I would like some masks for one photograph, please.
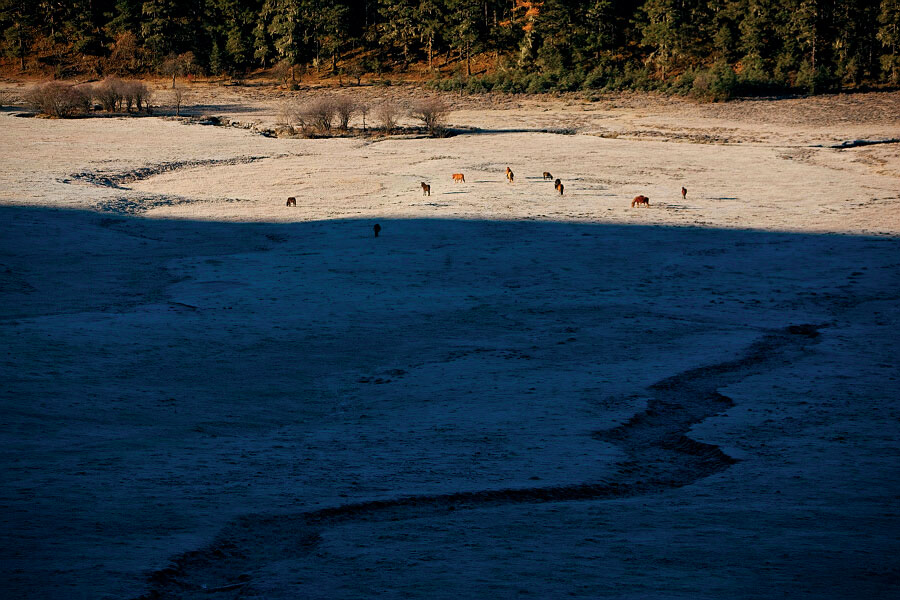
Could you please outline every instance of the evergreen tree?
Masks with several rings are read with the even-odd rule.
[[[142,24],[141,31],[145,45],[155,60],[160,60],[171,52],[175,50],[180,31],[181,22],[178,16],[176,0],[145,0],[142,6]]]
[[[877,38],[886,51],[881,57],[881,65],[890,82],[894,84],[900,83],[900,57],[898,53],[900,49],[900,0],[882,0],[878,20],[878,29]]]
[[[32,4],[26,0],[0,0],[0,25],[2,29],[6,52],[7,56],[13,56],[19,60],[20,70],[24,71],[26,67],[25,61],[34,38],[36,18]]]
[[[295,67],[302,63],[303,24],[302,20],[303,4],[302,0],[266,0],[263,10],[264,16],[268,18],[268,32],[271,36],[272,44],[278,57],[282,60],[286,61],[290,68],[291,82],[296,80]]]
[[[410,62],[410,56],[417,38],[417,7],[414,0],[380,0],[378,9],[381,20],[377,28],[379,34],[378,39],[380,43],[401,51],[404,66]]]

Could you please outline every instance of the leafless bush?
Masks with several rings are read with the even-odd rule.
[[[122,102],[123,83],[120,79],[113,77],[109,77],[102,82],[93,86],[93,95],[106,112],[114,112],[120,109]]]
[[[112,86],[117,89],[121,99],[121,103],[129,113],[135,106],[138,111],[142,111],[145,103],[150,98],[150,91],[144,83],[139,81],[122,81]]]
[[[445,120],[450,110],[448,105],[438,98],[430,98],[418,101],[414,104],[409,113],[412,118],[422,121],[431,136],[437,136],[444,128]]]
[[[43,114],[60,118],[71,117],[86,111],[90,108],[90,97],[85,94],[83,90],[73,85],[55,81],[36,85],[28,92],[27,99],[30,105],[36,110]]]
[[[279,108],[276,124],[283,127],[288,127],[293,129],[294,126],[299,124],[299,122],[296,105],[289,101],[282,104]]]
[[[381,126],[385,130],[389,132],[396,128],[398,119],[401,113],[399,106],[393,101],[387,100],[378,105],[373,112],[376,120]]]
[[[358,111],[360,115],[362,120],[363,130],[366,131],[366,118],[370,111],[369,105],[364,102],[360,102],[358,105]]]
[[[321,132],[326,133],[331,130],[336,111],[335,103],[332,98],[321,97],[311,100],[305,103],[299,110],[299,116],[304,127],[311,127]]]
[[[176,87],[171,90],[171,94],[174,107],[176,112],[176,116],[180,116],[180,111],[182,106],[186,99],[185,89],[180,87]]]
[[[176,76],[188,76],[199,73],[201,69],[193,52],[189,51],[180,55],[170,54],[160,65],[160,73],[172,77],[172,88],[176,88]]]
[[[132,84],[132,91],[136,103],[137,111],[144,110],[145,105],[149,111],[149,103],[152,96],[152,90],[146,86],[143,82],[135,81]]]
[[[347,130],[351,119],[358,111],[358,106],[353,100],[346,96],[338,96],[333,99],[334,108],[338,121],[340,130]]]

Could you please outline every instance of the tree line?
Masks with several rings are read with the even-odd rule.
[[[55,76],[92,75],[187,74],[191,72],[238,77],[260,68],[273,69],[290,82],[309,70],[354,78],[403,70],[416,63],[433,71],[436,87],[525,91],[634,88],[706,91],[713,96],[790,89],[817,92],[864,85],[900,84],[900,0],[549,0],[531,2],[520,0],[0,0],[0,40],[5,61],[23,70],[51,71]]]

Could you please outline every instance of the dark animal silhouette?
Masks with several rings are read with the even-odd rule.
[[[296,199],[295,197],[289,197],[286,202],[286,206],[297,206]]]
[[[377,238],[378,237],[381,230],[382,229],[380,225],[376,223],[373,228],[374,232],[374,236]]]
[[[507,166],[507,170],[506,175],[509,182],[512,183],[514,182],[514,174]]]
[[[637,205],[644,205],[649,207],[649,198],[642,195],[638,195],[633,199],[631,206],[634,207]]]
[[[423,196],[426,195],[430,196],[430,185],[423,182],[421,182],[421,186],[423,191]]]
[[[465,182],[464,174],[458,173],[456,173],[452,175],[454,182]]]
[[[681,191],[683,199],[686,199],[687,190],[684,186],[683,188],[682,186]]]
[[[552,180],[553,178],[551,173],[549,172],[543,172],[543,179],[546,180]]]
[[[564,186],[561,181],[561,180],[557,178],[554,184],[554,188],[558,191],[559,191],[560,195],[563,195],[564,191]]]

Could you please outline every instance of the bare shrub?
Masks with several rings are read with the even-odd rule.
[[[445,121],[450,109],[448,105],[438,98],[430,98],[418,101],[414,104],[409,113],[412,118],[422,121],[431,136],[436,136],[444,129]]]
[[[143,82],[137,81],[131,82],[132,88],[132,92],[136,105],[137,111],[142,111],[146,107],[149,111],[149,103],[152,96],[152,91]]]
[[[114,77],[110,77],[93,87],[93,92],[94,96],[106,112],[115,112],[120,108],[122,101],[122,81]]]
[[[307,127],[311,127],[321,132],[326,133],[331,130],[336,111],[334,100],[331,98],[323,97],[311,100],[305,103],[299,110],[299,115],[303,125]]]
[[[36,85],[28,92],[27,99],[29,104],[40,113],[60,118],[71,117],[84,112],[90,108],[90,97],[85,94],[83,90],[73,85],[55,81]]]
[[[296,107],[292,102],[284,102],[279,108],[276,120],[276,125],[280,126],[293,128],[293,126],[298,123]]]
[[[121,104],[125,108],[127,112],[131,112],[135,102],[133,82],[123,81],[120,87],[120,93],[122,100]]]
[[[341,130],[347,130],[349,126],[349,123],[354,114],[358,113],[358,108],[355,102],[350,98],[346,96],[338,96],[333,99],[334,110],[338,120],[338,125]]]
[[[378,105],[374,111],[374,117],[384,130],[390,132],[396,128],[398,119],[401,113],[399,106],[393,101],[387,100]]]
[[[121,99],[120,103],[129,113],[135,106],[138,111],[142,111],[145,103],[149,98],[150,92],[146,85],[142,82],[138,81],[121,81],[113,84],[113,88],[117,90]]]
[[[277,118],[276,125],[289,130],[287,133],[294,134],[297,127],[304,129],[308,129],[308,125],[305,121],[299,105],[291,101],[287,101],[280,106]]]
[[[75,87],[78,92],[84,96],[88,112],[94,108],[93,101],[96,95],[95,92],[95,84],[89,83],[85,83],[81,84],[77,84]]]
[[[181,87],[176,87],[171,90],[171,94],[174,107],[176,112],[176,116],[180,116],[180,110],[186,99],[185,89]]]
[[[367,126],[366,122],[366,118],[370,112],[370,108],[368,104],[361,102],[357,106],[358,111],[361,117],[362,121],[363,130],[365,131]]]
[[[166,58],[160,65],[160,73],[172,77],[172,88],[176,88],[176,76],[188,76],[200,73],[201,70],[194,53],[189,51],[179,55],[169,54]]]

